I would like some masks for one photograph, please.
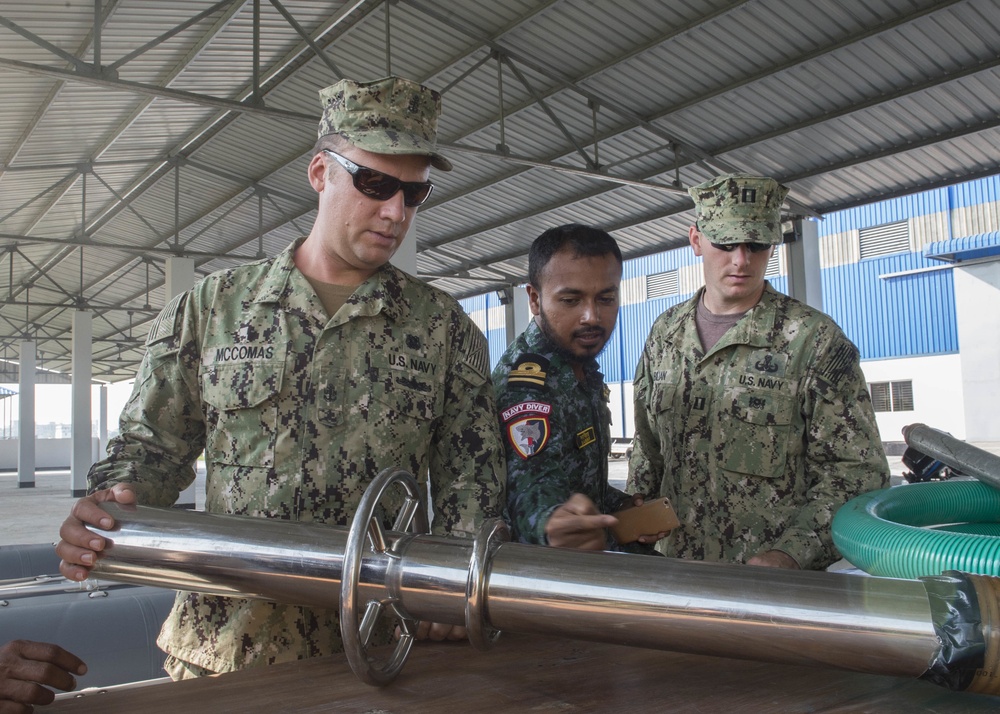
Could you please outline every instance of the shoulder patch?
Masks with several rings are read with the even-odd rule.
[[[835,350],[824,367],[819,372],[819,376],[829,383],[836,385],[852,373],[854,365],[858,359],[858,353],[853,344],[846,341]]]
[[[476,376],[475,382],[489,380],[489,350],[485,335],[481,331],[470,319],[465,319],[462,328],[457,333],[456,337],[455,348],[459,355],[460,363],[466,367]],[[467,370],[459,370],[464,373]]]
[[[168,302],[154,320],[147,334],[146,342],[147,346],[171,337],[176,333],[178,318],[183,307],[187,294],[186,292],[176,296]]]
[[[511,406],[501,411],[500,416],[504,431],[513,451],[523,458],[527,459],[540,453],[548,442],[550,431],[549,416],[552,410],[551,404],[545,402],[528,400]]]
[[[545,387],[545,382],[549,365],[549,360],[541,355],[530,353],[525,353],[520,356],[509,373],[507,379],[507,383],[516,383],[539,387]]]

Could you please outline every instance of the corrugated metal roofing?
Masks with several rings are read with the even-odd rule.
[[[260,3],[259,98],[254,99],[254,3],[247,0],[107,0],[99,4],[102,73],[95,71],[94,3],[3,0],[0,9],[0,246],[0,346],[34,334],[50,368],[67,369],[71,311],[81,305],[94,310],[94,366],[100,378],[128,378],[139,352],[134,346],[163,300],[163,260],[174,251],[194,257],[199,274],[280,249],[311,226],[316,198],[303,176],[319,110],[317,90],[341,78],[373,79],[391,70],[445,92],[440,139],[457,170],[432,177],[438,187],[416,222],[418,272],[459,297],[487,292],[525,279],[527,246],[543,229],[572,220],[611,229],[629,259],[685,244],[691,205],[684,188],[728,169],[773,174],[791,187],[789,211],[816,215],[1000,172],[1000,5],[994,0],[831,0],[827,2],[700,0],[534,1],[288,0]],[[286,19],[282,7],[311,38],[308,43]]]
[[[925,257],[948,262],[958,262],[994,256],[1000,254],[1000,230],[986,233],[940,241],[927,245],[924,251]]]

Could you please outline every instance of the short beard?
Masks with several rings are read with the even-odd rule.
[[[578,355],[561,346],[554,331],[546,317],[544,309],[540,309],[538,316],[539,318],[538,322],[539,328],[554,348],[554,352],[570,363],[585,365],[593,360],[607,348],[607,339],[602,345],[599,351],[593,355]]]

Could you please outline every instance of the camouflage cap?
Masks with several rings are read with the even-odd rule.
[[[368,82],[358,82],[346,79],[319,91],[323,109],[318,132],[320,138],[329,134],[339,134],[359,148],[379,154],[415,154],[431,156],[432,166],[443,171],[450,171],[453,165],[437,151],[436,138],[437,119],[441,111],[441,94],[412,80],[392,76]]]
[[[782,243],[780,208],[789,189],[771,178],[738,174],[726,174],[692,187],[688,191],[694,200],[698,216],[698,229],[714,243],[727,244],[754,242],[776,245]]]

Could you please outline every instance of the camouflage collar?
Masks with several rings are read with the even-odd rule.
[[[777,303],[783,296],[772,288],[769,282],[765,281],[762,297],[755,306],[745,313],[741,319],[715,344],[708,354],[731,344],[745,344],[758,347],[766,347],[770,341],[770,335],[776,319]],[[703,286],[683,308],[685,316],[693,321],[695,311],[705,289]],[[680,327],[680,320],[676,326]]]
[[[356,306],[351,315],[362,316],[369,316],[384,312],[386,316],[395,321],[403,320],[409,314],[409,307],[403,298],[404,287],[411,277],[402,271],[387,263],[357,288],[346,304]],[[259,303],[274,303],[296,301],[294,296],[304,292],[300,290],[289,290],[289,284],[294,273],[305,283],[305,279],[294,265],[294,251],[306,238],[302,237],[292,243],[274,258],[257,294],[253,301]]]

